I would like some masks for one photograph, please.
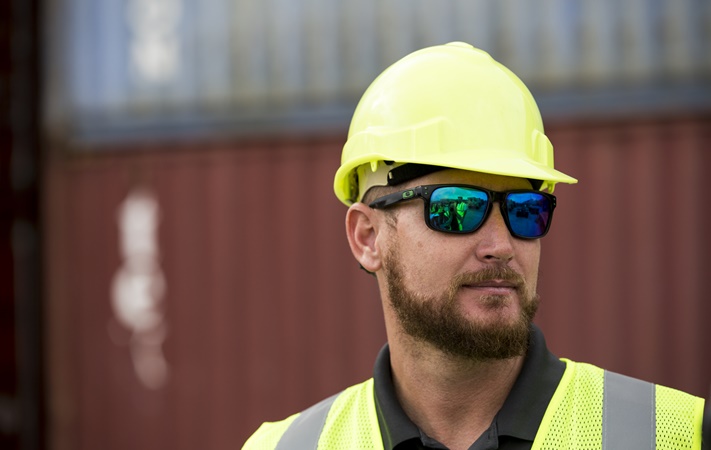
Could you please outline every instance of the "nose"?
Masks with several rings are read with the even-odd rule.
[[[491,211],[485,222],[475,234],[477,238],[476,256],[480,261],[490,263],[507,263],[514,258],[514,250],[513,241],[514,237],[510,234],[500,210],[498,203],[492,205]]]

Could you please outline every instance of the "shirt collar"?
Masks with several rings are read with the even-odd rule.
[[[546,409],[556,389],[565,369],[565,363],[556,358],[547,348],[543,334],[537,326],[533,325],[528,349],[521,372],[491,427],[501,436],[509,436],[530,441],[534,440]],[[376,360],[374,371],[376,409],[385,450],[391,450],[401,443],[414,438],[421,439],[421,433],[419,429],[404,412],[396,397],[391,372],[389,346],[386,344],[381,350]]]

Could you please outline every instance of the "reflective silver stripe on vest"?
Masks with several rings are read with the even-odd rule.
[[[620,450],[655,449],[656,445],[656,424],[655,385],[647,382],[611,372],[605,370],[604,381],[602,435],[602,450]]]
[[[290,425],[280,439],[274,450],[316,450],[321,433],[325,424],[328,413],[335,400],[340,394],[336,394],[303,411]]]

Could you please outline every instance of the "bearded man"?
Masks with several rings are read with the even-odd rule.
[[[532,322],[538,306],[537,284],[542,239],[549,231],[557,199],[551,194],[556,183],[576,183],[575,179],[553,168],[553,147],[544,132],[539,110],[528,89],[514,74],[482,51],[460,42],[415,51],[390,67],[371,84],[356,108],[334,183],[336,195],[347,206],[346,233],[353,255],[363,269],[377,277],[388,341],[377,358],[373,377],[282,421],[264,424],[246,443],[244,449],[491,449],[574,448],[597,449],[700,448],[704,400],[688,394],[617,374],[590,365],[557,358],[548,350],[542,333]],[[441,213],[448,210],[455,221],[442,220]]]

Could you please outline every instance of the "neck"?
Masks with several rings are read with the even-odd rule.
[[[491,361],[477,361],[465,360],[445,354],[425,344],[401,345],[391,342],[391,364],[396,394],[405,412],[426,434],[453,449],[467,448],[488,428],[507,397],[522,367],[523,357]]]

